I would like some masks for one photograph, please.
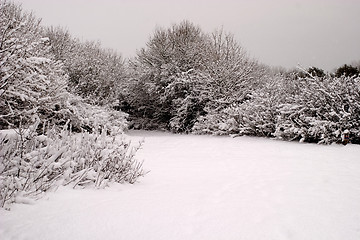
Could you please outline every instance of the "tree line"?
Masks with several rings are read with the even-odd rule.
[[[119,53],[102,47],[100,43],[92,41],[85,42],[73,37],[66,29],[59,27],[46,27],[40,25],[40,20],[30,13],[25,13],[19,6],[2,0],[1,15],[1,40],[0,127],[4,129],[17,127],[21,124],[30,124],[38,119],[45,123],[63,126],[69,120],[76,131],[92,130],[96,124],[125,126],[125,112],[130,127],[138,129],[159,129],[180,133],[243,135],[274,137],[281,139],[321,143],[330,143],[339,141],[344,130],[350,130],[350,138],[353,143],[360,143],[360,80],[359,76],[360,64],[340,66],[334,73],[327,73],[316,67],[292,70],[271,68],[250,57],[244,48],[238,43],[233,35],[221,29],[208,33],[189,21],[184,21],[166,28],[157,28],[151,36],[145,47],[139,50],[134,58],[127,60],[123,59]],[[106,119],[94,118],[92,111],[93,107],[100,107]]]

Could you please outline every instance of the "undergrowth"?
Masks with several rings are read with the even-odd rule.
[[[103,188],[107,186],[109,182],[128,183],[132,184],[136,182],[138,178],[146,174],[143,168],[143,163],[135,159],[135,153],[141,147],[142,143],[140,143],[135,146],[125,139],[122,134],[108,135],[106,128],[100,132],[90,133],[86,132],[74,134],[65,126],[60,132],[54,129],[49,129],[45,134],[39,135],[35,132],[36,126],[27,129],[23,129],[0,131],[0,206],[3,207],[14,202],[25,203],[39,198],[46,192],[50,190],[55,190],[59,186],[64,186],[69,185],[75,188],[90,186],[97,188]]]

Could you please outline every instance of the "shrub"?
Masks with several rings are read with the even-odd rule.
[[[102,188],[108,185],[109,182],[128,183],[134,184],[139,177],[146,174],[142,167],[142,162],[137,161],[134,157],[135,153],[141,146],[141,144],[134,146],[121,135],[113,136],[106,135],[106,128],[103,129],[102,133],[97,132],[92,134],[86,132],[74,134],[64,128],[60,133],[54,130],[49,130],[46,135],[37,135],[34,130],[38,127],[35,125],[28,129],[10,130],[4,130],[0,132],[0,142],[1,146],[0,155],[0,206],[3,207],[11,203],[18,202],[27,202],[34,198],[40,197],[43,193],[56,188],[61,185],[65,186],[70,185],[74,188],[78,187],[93,186],[97,188]]]
[[[359,82],[360,78],[348,77],[327,77],[322,79],[314,78],[307,78],[299,79],[300,88],[301,90],[278,107],[278,116],[276,130],[274,134],[277,138],[289,140],[299,140],[309,142],[323,143],[327,144],[339,141],[342,132],[346,129],[350,131],[350,141],[358,144],[360,136],[359,126],[360,112],[360,93]]]

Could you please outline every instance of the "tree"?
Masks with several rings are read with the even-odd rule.
[[[68,90],[71,92],[80,96],[90,103],[99,105],[114,104],[118,98],[118,96],[123,90],[126,76],[125,63],[121,55],[111,50],[102,48],[100,42],[88,41],[84,42],[72,37],[67,31],[62,28],[49,27],[45,29],[45,35],[50,39],[51,45],[51,52],[55,55],[56,59],[64,63],[65,70],[69,77]]]
[[[189,132],[199,118],[207,114],[208,110],[227,107],[230,103],[241,101],[253,87],[259,83],[262,73],[262,67],[255,61],[249,58],[243,48],[239,45],[231,34],[225,34],[222,30],[209,34],[203,33],[200,28],[187,21],[185,21],[165,29],[157,29],[147,44],[147,48],[141,49],[136,58],[131,64],[133,71],[131,80],[134,87],[144,86],[148,88],[142,92],[151,91],[150,95],[152,100],[138,98],[137,106],[142,105],[142,117],[154,119],[162,127],[178,132]],[[150,105],[145,102],[155,103]]]
[[[338,77],[344,76],[348,77],[355,76],[359,76],[360,73],[358,69],[357,68],[350,65],[345,64],[337,69],[335,73],[335,76]]]
[[[157,29],[147,44],[147,47],[140,50],[136,58],[131,63],[132,73],[130,78],[132,89],[127,97],[133,106],[133,111],[129,113],[138,118],[142,118],[144,122],[148,122],[159,127],[168,129],[175,128],[181,131],[190,127],[174,127],[178,125],[169,123],[174,119],[180,120],[176,117],[179,113],[178,110],[179,104],[191,94],[194,83],[189,84],[190,75],[204,68],[205,54],[206,44],[207,38],[200,28],[187,21],[185,21],[166,29]],[[197,105],[198,101],[189,101],[187,109],[191,111],[198,108],[190,105]],[[141,91],[143,95],[134,97],[132,93]],[[192,122],[192,120],[187,120],[184,122]],[[184,114],[189,117],[192,114]],[[134,109],[141,109],[139,111]]]
[[[1,100],[0,105],[0,128],[16,127],[22,124],[31,122],[35,119],[46,119],[47,121],[54,122],[62,121],[63,117],[58,116],[64,114],[62,110],[66,104],[68,98],[68,94],[66,90],[67,79],[63,69],[62,63],[55,61],[49,50],[49,39],[42,36],[41,33],[40,20],[36,18],[30,13],[23,12],[21,6],[5,1],[1,1],[0,13],[2,17],[0,21],[1,31],[1,43],[0,47],[1,67],[0,74],[1,78],[0,91]]]
[[[245,103],[249,100],[256,89],[263,85],[267,70],[266,67],[259,64],[248,56],[247,52],[239,45],[232,34],[219,30],[212,33],[209,37],[209,44],[207,48],[207,61],[205,65],[206,71],[209,75],[205,90],[203,95],[206,95],[208,99],[204,108],[206,115],[200,116],[193,130],[198,133],[202,133],[233,134],[239,133],[243,128],[240,123],[242,118],[243,110],[241,110]]]
[[[306,71],[312,76],[314,76],[322,78],[323,77],[326,75],[324,71],[324,70],[321,69],[316,67],[311,67]]]
[[[219,103],[223,107],[227,105],[231,105],[235,102],[240,102],[247,96],[249,92],[256,88],[260,83],[265,72],[264,68],[254,60],[250,58],[245,50],[238,43],[230,33],[226,33],[222,30],[217,30],[210,35],[209,42],[207,49],[207,55],[206,70],[211,77],[210,79],[211,89],[208,90],[211,92],[211,105],[216,107]]]

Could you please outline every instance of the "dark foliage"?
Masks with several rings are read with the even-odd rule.
[[[344,64],[346,65],[344,65],[340,67],[336,70],[335,75],[337,77],[345,76],[346,77],[350,77],[354,76],[355,77],[359,76],[360,72],[359,72],[358,68],[354,67],[350,65]]]

